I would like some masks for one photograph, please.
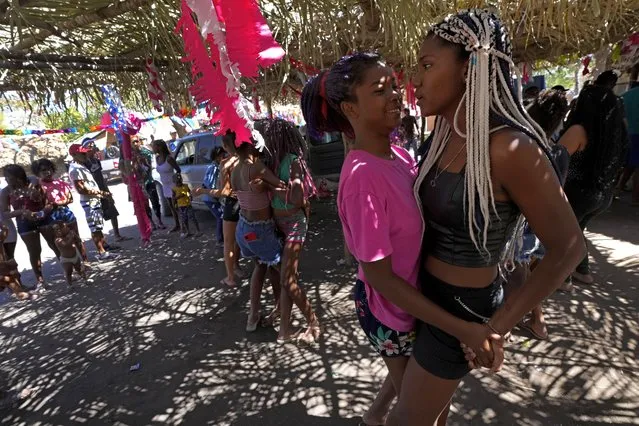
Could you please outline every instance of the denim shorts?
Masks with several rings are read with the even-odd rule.
[[[236,233],[236,240],[240,248],[243,257],[256,259],[260,263],[272,266],[279,264],[281,260],[282,245],[280,240],[276,234],[276,227],[275,222],[271,219],[264,221],[249,222],[247,219],[240,215]]]
[[[439,306],[460,319],[471,322],[486,323],[503,302],[504,296],[501,278],[498,276],[494,282],[483,288],[473,288],[453,286],[431,275],[423,270],[420,279],[423,295]],[[416,361],[423,369],[440,378],[450,380],[457,380],[462,378],[470,372],[464,353],[457,338],[434,326],[418,321],[418,328],[413,353]]]
[[[367,299],[365,285],[361,280],[357,280],[354,291],[354,297],[356,312],[360,325],[374,349],[376,353],[384,357],[394,357],[405,356],[407,357],[411,355],[415,338],[415,331],[405,332],[400,332],[392,329],[381,323],[370,310]]]
[[[30,220],[21,218],[16,218],[17,231],[20,235],[38,231],[42,228],[53,224],[53,221],[51,220],[51,216],[48,216],[43,219],[34,220]]]
[[[515,261],[519,264],[529,264],[535,259],[542,259],[545,254],[545,249],[539,240],[529,227],[526,227],[523,237],[521,247],[517,245],[515,253]]]

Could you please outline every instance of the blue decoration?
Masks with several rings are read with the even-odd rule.
[[[126,127],[124,109],[120,96],[113,85],[102,85],[101,90],[104,96],[107,110],[111,117],[112,121],[112,126],[116,131],[116,133],[119,143],[122,143],[122,136],[121,131]]]

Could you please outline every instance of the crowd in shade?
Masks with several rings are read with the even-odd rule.
[[[639,203],[639,87],[618,98],[614,92],[618,74],[606,70],[569,104],[565,88],[529,89],[522,100],[516,82],[511,39],[499,18],[489,11],[476,9],[458,13],[433,26],[421,44],[413,80],[418,105],[423,117],[437,117],[431,135],[418,147],[418,123],[405,107],[392,69],[378,53],[360,52],[349,54],[307,82],[300,100],[309,136],[338,131],[344,135],[346,153],[336,198],[345,242],[345,253],[359,263],[353,291],[355,316],[374,353],[382,359],[389,373],[362,421],[368,425],[445,425],[453,394],[472,369],[499,370],[504,362],[504,345],[513,327],[525,328],[535,339],[549,339],[542,302],[555,291],[574,292],[593,283],[584,232],[593,219],[609,208],[616,195],[632,182],[634,204]],[[308,145],[295,124],[279,118],[259,120],[254,124],[261,140],[239,140],[231,130],[223,131],[223,145],[212,150],[203,188],[191,188],[182,181],[181,170],[164,140],[154,140],[151,150],[135,143],[132,164],[148,199],[147,214],[155,231],[165,229],[151,172],[154,161],[174,219],[170,232],[185,238],[202,233],[191,204],[194,197],[201,197],[216,219],[216,242],[223,251],[226,276],[219,285],[234,289],[245,276],[238,263],[240,258],[253,260],[246,332],[278,325],[277,343],[314,343],[323,335],[319,319],[300,282],[298,270],[310,223],[311,200],[318,193],[306,161]],[[32,163],[33,179],[18,165],[3,168],[8,185],[0,194],[3,248],[0,252],[5,285],[21,299],[34,295],[22,286],[14,257],[16,234],[24,240],[39,287],[47,287],[40,259],[40,235],[58,257],[70,287],[75,284],[74,272],[87,281],[87,252],[69,205],[73,200],[72,187],[79,196],[99,262],[117,258],[118,213],[96,159],[91,140],[71,146],[70,184],[55,178],[55,165],[45,158]],[[261,296],[267,276],[272,287],[273,311],[262,315]],[[294,330],[290,318],[296,305],[307,321],[303,330]],[[107,241],[103,232],[104,221],[112,221],[115,241]],[[391,142],[399,128],[404,146]]]

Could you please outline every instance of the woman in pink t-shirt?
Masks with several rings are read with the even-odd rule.
[[[47,198],[47,204],[44,210],[48,211],[52,222],[61,222],[70,226],[77,237],[76,243],[80,249],[82,258],[85,262],[88,260],[85,246],[80,237],[76,218],[69,206],[73,201],[73,197],[70,185],[60,179],[54,179],[56,168],[54,163],[48,159],[40,159],[32,163],[31,167],[33,174],[39,178],[39,182],[45,193]]]
[[[412,351],[414,336],[415,318],[459,333],[461,342],[478,351],[484,339],[477,339],[475,335],[478,325],[455,317],[424,297],[418,287],[420,252],[424,227],[421,211],[412,190],[417,171],[413,159],[405,149],[390,144],[390,133],[400,125],[402,104],[392,69],[384,64],[380,56],[372,53],[356,53],[341,59],[330,69],[310,80],[304,89],[302,97],[302,110],[310,132],[340,131],[355,139],[352,149],[346,157],[341,173],[338,200],[338,208],[347,246],[360,264],[355,291],[355,301],[360,324],[377,353],[381,355],[389,370],[389,374],[373,404],[363,418],[365,424],[383,424],[394,397],[399,394],[405,369]]]

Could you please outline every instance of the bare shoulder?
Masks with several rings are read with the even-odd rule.
[[[532,166],[539,166],[540,162],[547,162],[547,166],[551,167],[546,155],[537,142],[522,132],[512,129],[505,129],[491,134],[490,143],[490,156],[491,166],[495,174],[499,175],[503,172],[510,173],[518,170],[522,172]]]

